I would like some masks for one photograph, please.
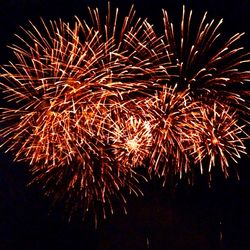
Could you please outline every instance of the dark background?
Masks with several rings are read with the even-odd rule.
[[[194,186],[188,185],[184,182],[180,182],[173,186],[162,188],[161,181],[157,180],[142,185],[142,189],[145,193],[145,197],[128,197],[128,215],[124,215],[118,207],[113,216],[109,216],[107,220],[100,221],[96,230],[90,217],[83,222],[77,217],[70,222],[64,219],[62,209],[58,208],[51,211],[49,200],[42,195],[39,188],[26,186],[29,177],[27,167],[23,164],[12,163],[12,155],[3,153],[3,148],[0,153],[0,249],[94,249],[113,250],[156,249],[250,249],[250,179],[249,160],[247,156],[239,162],[239,172],[241,180],[237,180],[234,174],[227,180],[220,177],[215,177],[209,188],[205,177],[200,177]],[[138,16],[147,17],[161,29],[161,8],[167,8],[174,19],[179,20],[183,3],[194,10],[194,15],[200,18],[207,9],[210,18],[220,19],[224,18],[223,29],[225,38],[237,32],[247,32],[241,44],[249,50],[250,26],[250,0],[201,0],[197,1],[171,0],[138,0],[132,1],[124,0],[110,1],[115,6],[119,7],[122,13],[127,13],[131,3],[135,3]],[[12,43],[14,38],[13,34],[19,31],[19,25],[25,27],[30,19],[36,23],[40,16],[48,20],[61,18],[72,22],[74,15],[84,18],[87,13],[87,5],[101,7],[106,6],[106,1],[78,0],[0,0],[0,63],[4,64],[9,60],[10,52],[6,46]]]

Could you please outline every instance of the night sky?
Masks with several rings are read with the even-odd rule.
[[[37,186],[27,187],[29,175],[27,166],[23,163],[12,163],[12,154],[5,154],[1,148],[0,158],[0,249],[51,250],[57,249],[126,250],[161,249],[250,249],[250,161],[248,156],[240,160],[238,167],[240,178],[239,182],[234,172],[230,178],[226,180],[218,173],[209,187],[205,177],[199,176],[194,186],[188,185],[185,180],[171,183],[162,189],[162,180],[154,179],[150,182],[141,184],[145,197],[127,197],[128,204],[128,215],[124,214],[119,206],[115,210],[115,214],[100,222],[96,230],[91,217],[83,221],[77,216],[70,222],[65,219],[62,206],[51,210],[51,201],[45,197]],[[122,13],[126,13],[133,2],[139,16],[148,17],[162,33],[162,8],[166,8],[174,19],[180,20],[183,4],[192,9],[198,21],[202,16],[207,9],[210,18],[220,19],[225,18],[221,30],[226,38],[237,32],[247,32],[240,44],[250,51],[250,29],[250,0],[196,0],[190,1],[178,0],[130,0],[111,0],[112,4],[120,9]],[[73,22],[75,14],[83,19],[87,14],[87,6],[104,8],[106,1],[82,0],[0,0],[0,65],[7,63],[12,54],[6,46],[15,41],[14,34],[20,32],[19,25],[25,27],[30,20],[39,22],[39,17],[49,20],[61,19]],[[250,148],[248,142],[248,153]]]

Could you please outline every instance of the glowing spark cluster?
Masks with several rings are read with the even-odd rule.
[[[1,109],[1,127],[0,135],[3,140],[1,146],[15,153],[15,160],[29,163],[33,178],[31,183],[41,183],[45,193],[57,201],[62,200],[66,202],[70,216],[80,209],[83,215],[91,209],[97,217],[99,204],[105,218],[108,210],[113,212],[112,197],[119,198],[125,210],[126,201],[122,189],[132,193],[141,194],[138,184],[141,177],[136,171],[143,166],[149,174],[162,176],[177,175],[182,176],[191,172],[198,166],[201,172],[210,172],[213,167],[219,165],[226,178],[229,174],[228,169],[231,160],[237,163],[237,159],[247,152],[243,142],[249,137],[244,129],[247,121],[241,118],[249,109],[244,98],[249,96],[249,91],[245,87],[243,92],[238,85],[245,85],[250,79],[250,73],[245,69],[249,61],[249,54],[244,52],[242,47],[237,47],[237,42],[243,34],[236,34],[230,38],[221,46],[217,46],[217,41],[220,37],[219,28],[222,22],[207,21],[207,12],[203,17],[196,33],[191,24],[192,11],[187,14],[184,7],[179,31],[170,21],[167,11],[163,10],[164,35],[157,35],[153,25],[146,20],[136,18],[133,6],[124,19],[120,19],[116,8],[113,16],[109,3],[107,16],[103,20],[98,9],[89,9],[92,23],[76,18],[75,24],[71,26],[63,21],[46,23],[42,19],[40,29],[31,23],[30,30],[24,28],[22,36],[17,35],[19,43],[10,47],[15,57],[13,61],[2,67],[0,88],[6,102]]]
[[[192,101],[187,91],[181,92],[176,92],[176,86],[173,88],[164,87],[161,91],[157,92],[154,98],[150,98],[145,104],[147,112],[149,115],[152,129],[153,141],[152,153],[150,159],[149,170],[155,172],[161,176],[167,175],[171,172],[182,175],[182,171],[187,172],[189,164],[189,158],[185,151],[190,141],[190,131],[194,131],[195,116],[199,111],[197,103]]]
[[[115,160],[123,166],[128,166],[129,168],[134,167],[142,166],[144,162],[149,156],[151,152],[150,152],[152,145],[152,138],[151,127],[149,122],[136,117],[131,116],[129,117],[123,117],[123,122],[114,124],[114,133],[110,138],[112,141],[112,146],[114,149],[113,151]]]
[[[248,138],[248,136],[243,129],[246,125],[238,126],[238,120],[236,116],[236,113],[231,111],[230,107],[220,104],[222,103],[215,102],[209,106],[205,105],[201,106],[201,118],[197,120],[196,129],[196,134],[193,138],[193,140],[196,140],[195,146],[193,149],[193,154],[197,156],[195,156],[195,162],[199,162],[201,166],[201,172],[203,172],[202,161],[204,158],[208,157],[209,159],[208,171],[210,172],[212,167],[219,165],[227,178],[228,174],[229,160],[230,159],[237,163],[237,159],[241,158],[241,155],[246,153],[246,148],[244,145],[243,140]]]

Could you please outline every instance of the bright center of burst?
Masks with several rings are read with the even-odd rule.
[[[218,144],[218,139],[217,138],[213,138],[212,141],[212,142],[214,145]]]
[[[137,150],[139,146],[139,144],[136,138],[131,139],[127,140],[127,144],[126,142],[127,146],[127,148],[132,151],[133,150]]]

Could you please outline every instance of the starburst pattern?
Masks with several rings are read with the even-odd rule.
[[[145,162],[145,161],[149,156],[151,152],[152,142],[153,140],[151,130],[151,124],[147,121],[144,120],[137,115],[135,116],[123,117],[119,118],[124,122],[115,122],[113,129],[114,130],[110,138],[112,142],[112,146],[113,150],[114,158],[118,163],[124,166],[128,165],[133,168],[135,167],[142,166]]]
[[[194,125],[197,114],[199,111],[199,106],[191,100],[188,91],[181,92],[177,92],[177,85],[174,88],[165,86],[162,91],[157,92],[154,98],[149,98],[145,105],[152,129],[153,144],[149,167],[149,171],[157,173],[160,176],[165,176],[175,174],[182,176],[182,174],[189,171],[190,167],[190,161],[186,149],[190,141],[190,131],[194,131]]]
[[[142,67],[143,63],[137,59],[135,55],[140,55],[139,48],[144,46],[146,37],[136,37],[142,27],[138,22],[130,28],[134,14],[132,7],[128,15],[125,19],[122,33],[118,35],[115,29],[115,24],[111,35],[104,36],[101,25],[91,27],[78,19],[73,27],[61,21],[57,22],[52,22],[48,25],[42,20],[43,34],[31,23],[31,30],[24,29],[24,37],[18,36],[24,46],[13,45],[11,48],[16,58],[15,62],[3,67],[4,74],[2,74],[7,83],[0,83],[6,100],[12,107],[2,108],[1,119],[4,127],[1,131],[1,136],[5,139],[3,145],[8,145],[7,151],[14,150],[17,160],[29,162],[34,178],[33,182],[41,182],[47,193],[53,195],[56,199],[61,191],[57,187],[61,187],[65,193],[69,192],[68,198],[72,203],[72,208],[77,206],[79,200],[84,213],[99,200],[103,205],[103,215],[106,216],[104,211],[107,203],[112,211],[111,196],[116,194],[125,206],[125,200],[121,192],[121,188],[127,187],[130,192],[140,193],[137,183],[137,177],[129,165],[115,164],[109,153],[110,146],[108,137],[111,132],[111,125],[115,123],[112,118],[111,108],[112,104],[128,98],[130,94],[146,87],[143,82],[134,88],[137,79],[133,76],[134,81],[129,80],[135,73],[139,74],[150,72],[148,62],[145,60],[145,69]],[[142,42],[134,48],[131,42],[134,37]],[[91,15],[95,14],[95,21],[99,20],[96,12],[91,10]],[[125,47],[120,44],[127,44],[126,53],[119,47]],[[138,60],[140,65],[134,62],[131,67],[131,62]],[[120,43],[116,41],[116,35],[120,38]],[[81,202],[84,196],[86,202]],[[128,78],[123,76],[127,72]],[[115,22],[118,16],[116,11]],[[52,180],[56,187],[51,185]],[[70,197],[75,197],[73,201]]]
[[[173,86],[178,85],[178,89],[182,90],[189,89],[193,99],[200,99],[203,103],[205,100],[208,102],[216,97],[220,102],[234,107],[243,112],[249,112],[246,106],[244,97],[249,95],[242,90],[249,88],[244,83],[249,82],[250,74],[247,65],[249,65],[249,53],[245,52],[243,47],[239,45],[239,41],[245,33],[237,33],[226,40],[221,39],[220,29],[224,19],[217,21],[213,19],[209,21],[207,11],[203,16],[198,26],[192,21],[193,11],[187,11],[184,5],[180,24],[172,23],[167,11],[163,9],[164,35],[163,40],[166,49],[161,52],[166,54],[172,65],[177,65],[167,71],[170,76],[170,84]],[[157,36],[157,32],[154,29],[153,25],[145,23],[148,29],[151,29],[151,33]]]
[[[201,173],[211,173],[213,168],[218,165],[227,178],[229,174],[228,169],[230,162],[236,162],[246,151],[244,141],[250,138],[245,131],[247,120],[241,115],[250,114],[245,99],[250,97],[246,84],[250,79],[250,73],[246,69],[249,62],[249,54],[236,44],[243,34],[237,33],[223,43],[219,43],[221,22],[208,21],[206,12],[196,30],[192,25],[192,10],[187,15],[184,6],[179,33],[175,25],[171,23],[167,11],[163,10],[164,35],[157,35],[154,26],[147,21],[136,17],[133,6],[123,20],[119,18],[118,9],[113,12],[109,3],[107,16],[100,14],[98,9],[89,9],[91,20],[90,24],[78,17],[72,26],[62,21],[46,23],[41,19],[41,28],[30,23],[30,30],[25,28],[22,36],[17,35],[19,43],[10,46],[15,57],[14,61],[2,67],[2,80],[0,84],[6,103],[0,114],[2,128],[0,132],[6,151],[14,151],[16,161],[24,161],[29,164],[32,175],[32,183],[40,183],[45,193],[53,198],[55,202],[65,201],[70,218],[79,209],[84,216],[90,210],[94,212],[96,224],[100,206],[104,219],[109,211],[113,213],[113,198],[117,197],[126,212],[124,190],[137,195],[141,194],[138,184],[141,177],[136,171],[143,166],[150,175],[164,176],[166,181],[172,175],[181,177],[192,173],[199,165]]]
[[[196,133],[191,137],[195,141],[193,151],[194,156],[195,154],[195,162],[200,163],[201,171],[203,173],[203,165],[202,163],[204,159],[208,159],[208,166],[206,166],[207,171],[211,173],[211,168],[216,166],[220,166],[223,173],[224,173],[225,177],[229,177],[228,170],[229,164],[229,160],[234,161],[236,164],[240,158],[242,154],[246,154],[246,148],[244,145],[244,140],[248,139],[248,135],[244,131],[245,125],[240,126],[237,118],[236,111],[232,112],[231,107],[223,105],[215,101],[212,106],[203,105],[200,109],[200,118],[196,119],[195,128]]]
[[[153,155],[149,169],[155,171],[158,175],[179,174],[186,173],[192,170],[196,163],[200,162],[202,174],[204,170],[201,159],[208,158],[209,172],[216,159],[220,158],[219,165],[227,178],[228,174],[225,167],[228,163],[227,159],[232,158],[235,162],[235,157],[245,153],[243,142],[248,136],[244,131],[244,127],[238,125],[242,120],[250,112],[247,103],[249,96],[246,90],[250,77],[249,71],[245,68],[249,65],[249,53],[244,52],[244,48],[236,44],[245,33],[237,33],[224,42],[220,40],[219,30],[223,20],[217,22],[213,20],[209,21],[206,12],[197,27],[192,22],[192,11],[187,12],[184,5],[180,25],[171,22],[167,11],[163,9],[164,35],[163,40],[166,49],[161,51],[174,67],[169,67],[167,71],[170,79],[167,83],[168,89],[175,89],[172,94],[164,89],[164,81],[159,81],[165,93],[158,96],[159,101],[157,106],[151,104],[153,112],[151,112],[154,122],[157,118],[160,122],[153,137],[158,139],[153,143],[154,147]],[[215,131],[222,136],[231,135],[230,142],[218,144],[215,148],[214,143],[208,143],[205,133]],[[229,114],[223,118],[217,116],[216,122],[211,123],[211,116],[206,116],[207,112],[217,114],[221,112]],[[145,25],[152,35],[158,37],[153,25],[145,21]],[[232,134],[222,131],[222,126],[218,130],[218,125],[221,121]],[[208,110],[210,106],[214,106],[216,102],[217,109]],[[165,112],[170,106],[173,114]],[[194,154],[200,155],[194,159],[189,156]],[[176,106],[175,100],[183,100]],[[199,132],[202,126],[204,132]],[[237,121],[237,115],[241,121]],[[230,123],[230,114],[232,119]]]

